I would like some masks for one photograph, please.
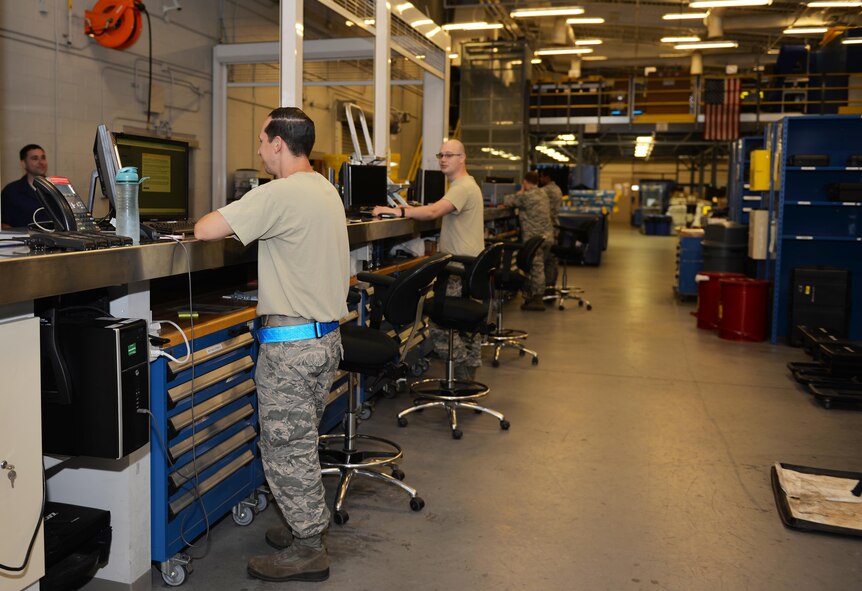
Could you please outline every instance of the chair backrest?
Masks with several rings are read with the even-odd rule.
[[[503,249],[503,244],[498,242],[490,244],[481,252],[477,256],[467,269],[466,283],[470,297],[476,299],[485,301],[490,299],[491,295],[491,274],[498,265],[500,260]]]
[[[448,254],[439,253],[400,273],[397,279],[388,287],[384,304],[384,316],[390,324],[400,327],[414,322],[417,314],[417,307],[421,298],[429,292],[437,276],[441,273],[452,257]]]
[[[517,252],[516,261],[516,266],[523,272],[529,274],[535,257],[539,249],[545,240],[541,237],[537,236],[526,241]]]

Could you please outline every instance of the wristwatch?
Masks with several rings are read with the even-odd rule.
[[[401,218],[406,218],[406,209],[405,207],[401,207]]]

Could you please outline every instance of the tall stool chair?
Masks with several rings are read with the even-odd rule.
[[[535,258],[544,241],[543,237],[535,237],[523,243],[503,243],[502,262],[495,272],[495,282],[494,305],[496,309],[496,327],[486,338],[484,345],[494,347],[493,367],[498,367],[501,350],[505,348],[514,348],[518,350],[521,357],[529,353],[532,357],[532,364],[537,365],[539,360],[538,353],[525,347],[522,343],[529,335],[527,331],[516,329],[508,329],[503,327],[503,301],[506,294],[517,293],[530,278],[531,269]],[[514,257],[514,269],[512,263]]]
[[[476,404],[477,400],[486,396],[490,390],[488,386],[477,381],[454,379],[453,347],[455,330],[470,332],[488,332],[494,328],[487,320],[493,289],[493,273],[499,262],[503,246],[499,242],[487,246],[476,258],[456,256],[451,260],[465,265],[462,277],[463,296],[445,296],[447,276],[441,276],[436,284],[433,301],[425,304],[432,321],[441,327],[448,329],[448,349],[445,377],[441,379],[427,379],[413,383],[410,390],[415,397],[413,405],[397,414],[398,426],[405,427],[408,423],[406,415],[430,408],[441,408],[447,410],[453,439],[460,439],[464,433],[458,428],[457,409],[463,408],[491,415],[499,420],[501,429],[507,430],[510,425],[501,412]],[[450,266],[447,271],[454,272]]]
[[[555,288],[553,293],[543,296],[544,301],[557,301],[558,310],[565,310],[565,301],[570,299],[576,301],[579,307],[585,307],[587,311],[592,310],[592,305],[586,298],[583,289],[578,287],[569,287],[567,283],[567,271],[569,263],[583,265],[584,256],[589,240],[590,233],[598,222],[596,219],[583,222],[578,228],[557,225],[556,227],[559,232],[557,242],[550,248],[563,265],[562,284],[560,288]]]
[[[420,512],[425,503],[415,489],[400,481],[406,476],[395,463],[403,457],[402,449],[397,443],[383,438],[357,433],[359,422],[358,397],[355,376],[361,374],[379,379],[397,380],[406,376],[405,355],[413,344],[424,321],[423,306],[436,278],[452,257],[444,254],[432,257],[403,272],[396,278],[368,273],[360,273],[357,278],[375,285],[375,302],[383,306],[383,318],[397,330],[394,338],[381,330],[355,324],[345,324],[340,327],[344,355],[339,368],[349,373],[348,381],[347,408],[344,421],[344,433],[319,435],[319,452],[322,474],[340,476],[333,509],[333,518],[336,524],[342,525],[348,521],[349,515],[344,509],[348,489],[354,476],[371,478],[397,487],[410,495],[410,509]],[[411,324],[412,328],[407,341],[402,345],[398,336],[399,330]],[[387,468],[391,470],[391,475],[378,470]],[[330,447],[341,443],[340,448]]]

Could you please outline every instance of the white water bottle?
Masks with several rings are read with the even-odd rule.
[[[138,198],[138,192],[140,183],[136,167],[124,167],[117,173],[115,185],[116,189],[116,234],[129,237],[132,239],[134,245],[138,245],[140,241],[140,228]]]

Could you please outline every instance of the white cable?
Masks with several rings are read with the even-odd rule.
[[[41,211],[45,210],[44,206],[34,210],[32,217],[32,223],[41,230],[45,232],[53,232],[57,229],[48,229],[42,226],[36,219],[36,214]]]
[[[164,351],[157,351],[158,355],[169,359],[174,362],[184,364],[188,362],[191,356],[191,351],[189,342],[183,330],[175,322],[168,320],[153,320],[152,323],[166,323],[175,327],[183,339],[187,349],[187,353],[185,359],[179,360]]]

